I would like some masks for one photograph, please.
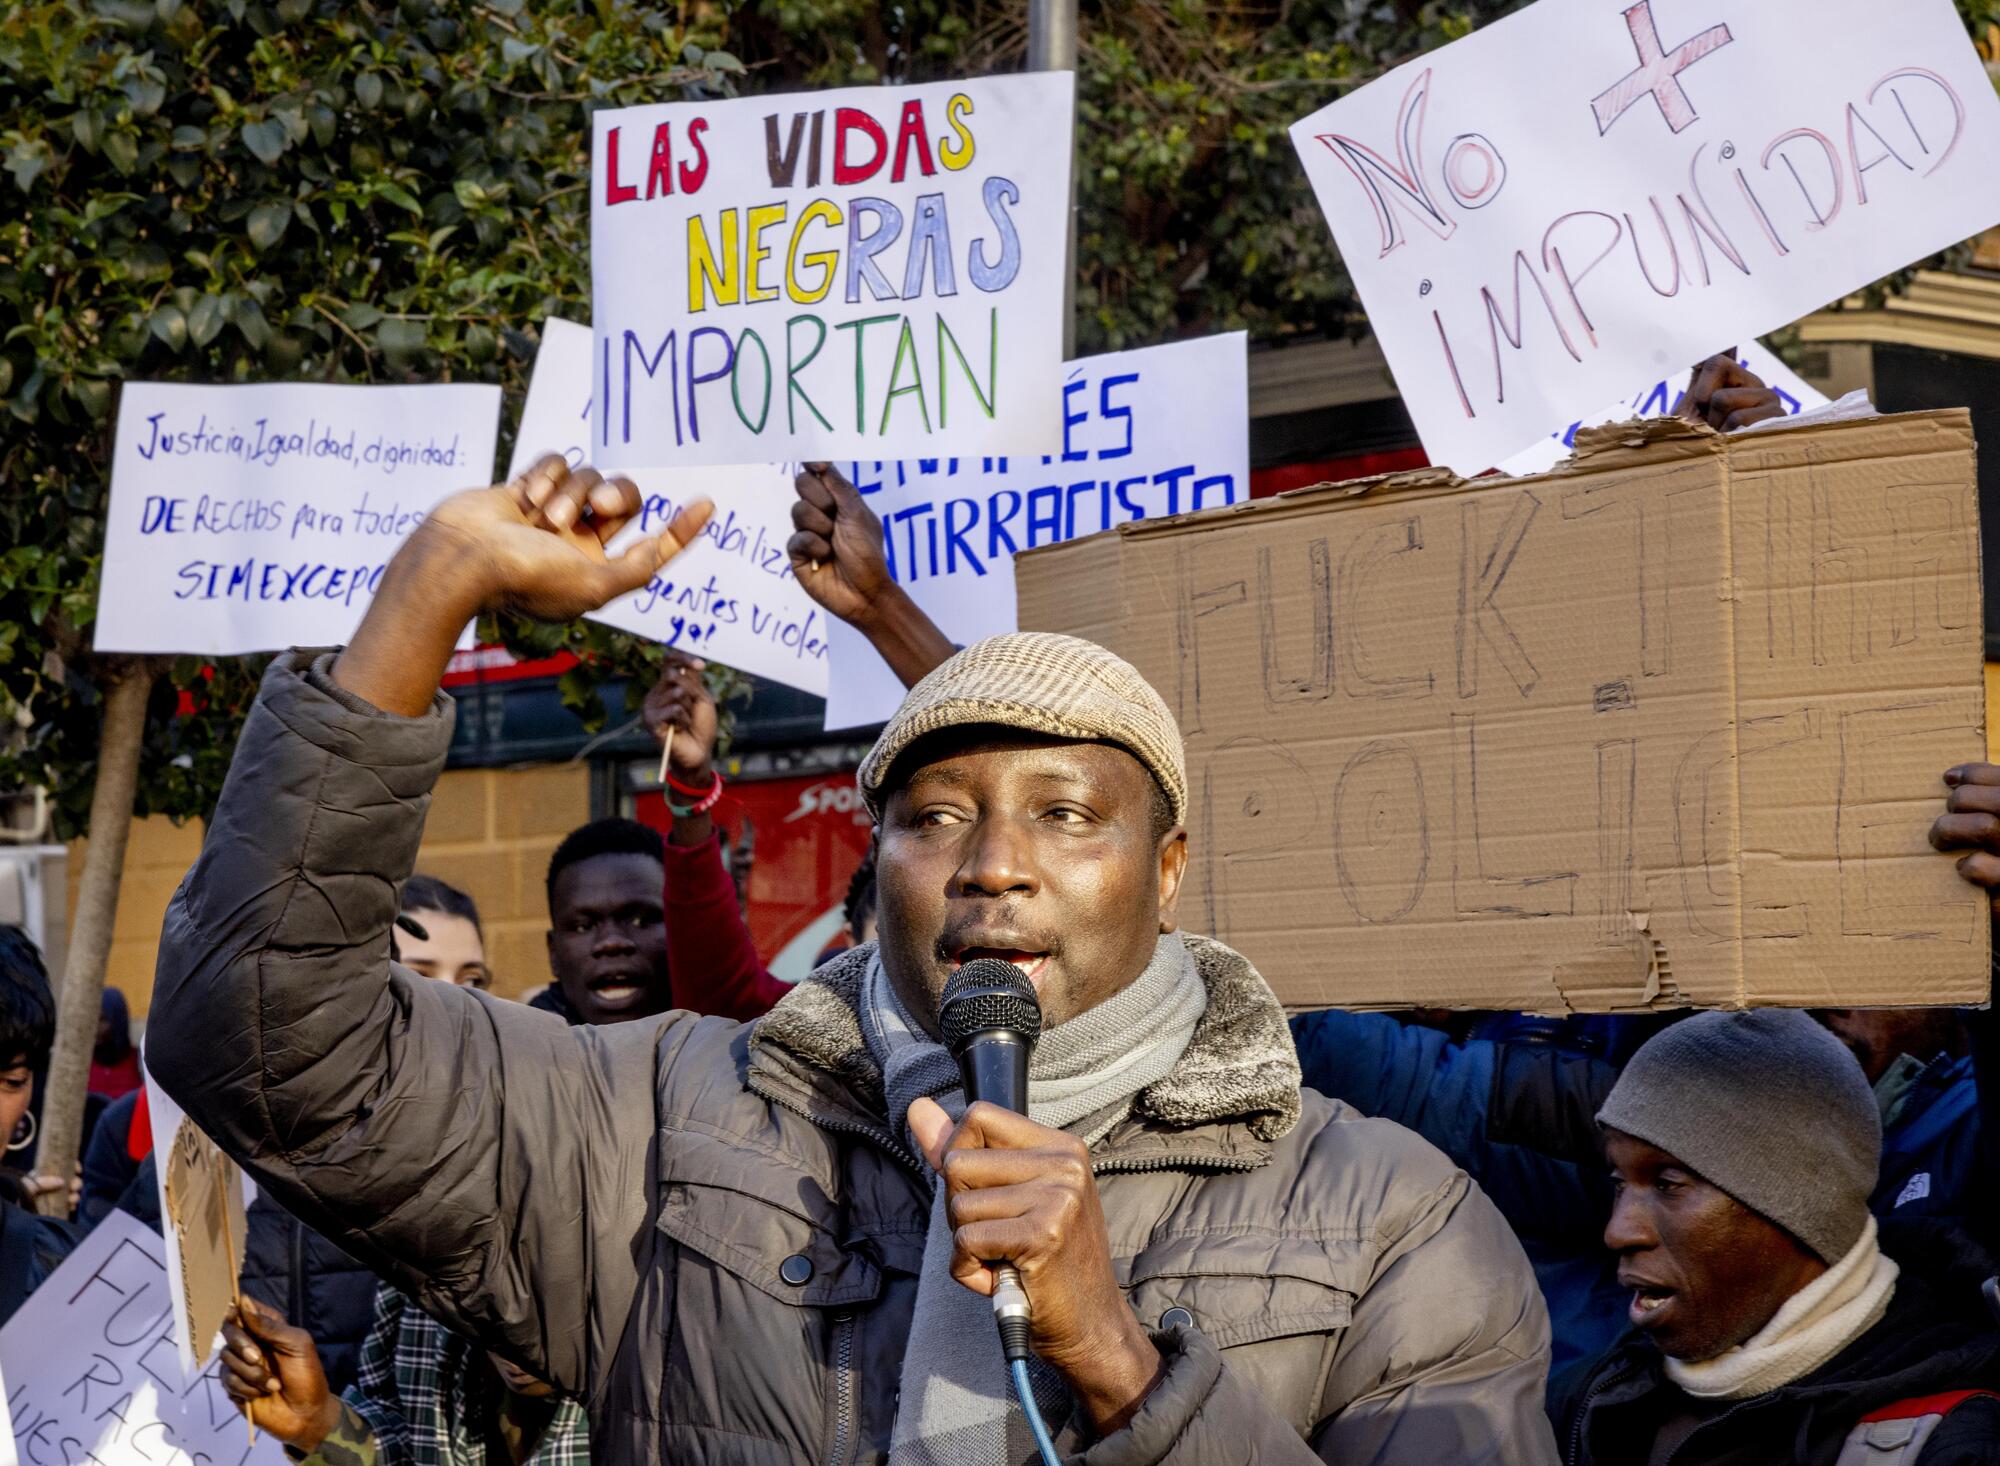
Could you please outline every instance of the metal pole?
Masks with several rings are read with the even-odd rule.
[[[1078,23],[1077,0],[1029,0],[1028,70],[1078,70]],[[1063,354],[1067,360],[1075,356],[1075,308],[1074,303],[1077,251],[1077,182],[1078,160],[1074,152],[1071,160],[1066,267],[1064,277]]]

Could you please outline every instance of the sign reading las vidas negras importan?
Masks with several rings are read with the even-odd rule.
[[[1060,372],[1073,83],[1070,73],[1041,73],[934,84],[602,110],[594,118],[592,243],[595,403],[592,460],[607,467],[653,468],[825,458],[1052,451],[1061,433],[1049,382]]]
[[[1509,458],[1559,423],[1600,407],[1608,385],[1640,384],[1780,326],[2000,221],[2000,102],[1950,0],[1639,0],[1541,0],[1459,42],[1408,64],[1294,125],[1292,136],[1432,461],[1472,473]]]

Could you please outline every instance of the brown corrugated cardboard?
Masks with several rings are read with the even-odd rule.
[[[1020,625],[1098,639],[1136,663],[1174,706],[1189,746],[1192,859],[1183,922],[1238,946],[1292,1006],[1423,1006],[1592,1011],[1668,1006],[1973,1004],[1987,1000],[1990,943],[1984,902],[1925,841],[1948,767],[1985,756],[1978,524],[1970,417],[1955,410],[1734,435],[1669,420],[1593,430],[1557,471],[1531,479],[1466,481],[1435,471],[1320,488],[1036,550],[1016,562]]]

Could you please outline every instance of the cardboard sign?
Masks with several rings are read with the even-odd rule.
[[[1769,331],[2000,221],[2000,102],[1950,0],[1907,0],[1887,10],[1873,0],[1638,0],[1540,0],[1337,101],[1293,126],[1292,136],[1431,460],[1470,473],[1505,460],[1549,430],[1603,404],[1607,382],[1637,384]]]
[[[592,261],[597,383],[594,462],[619,468],[1051,450],[1061,431],[1045,386],[1060,372],[1074,76],[1042,72],[931,84],[607,109],[594,114]]]
[[[182,1375],[174,1348],[171,1292],[161,1238],[127,1213],[113,1209],[0,1331],[0,1359],[18,1459],[44,1466],[59,1462],[150,1463],[154,1466],[283,1466],[287,1459],[281,1444],[261,1431],[252,1443],[244,1418],[224,1390],[216,1360],[191,1377]]]
[[[668,524],[683,504],[703,494],[718,506],[699,543],[670,562],[645,589],[610,604],[592,619],[815,694],[827,692],[827,618],[799,587],[784,548],[791,532],[794,470],[789,466],[760,464],[696,469],[623,469],[647,497],[643,520],[610,546],[613,551]],[[574,466],[589,459],[591,331],[578,323],[552,318],[543,323],[542,340],[508,474],[516,477],[547,452],[562,452]]]
[[[223,655],[346,643],[365,610],[392,555],[437,501],[455,491],[491,482],[500,402],[499,387],[475,385],[388,387],[302,384],[215,386],[126,383],[120,401],[95,641],[97,650]]]
[[[1691,368],[1650,385],[1640,393],[1574,422],[1497,466],[1500,473],[1519,478],[1548,471],[1568,455],[1581,428],[1639,419],[1668,416],[1677,412],[1694,374]],[[1828,399],[1800,377],[1762,345],[1752,340],[1737,352],[1737,360],[1774,390],[1788,417],[1825,405]]]
[[[840,464],[882,519],[891,571],[921,608],[959,645],[1016,629],[1013,552],[1091,534],[1128,521],[1231,505],[1249,495],[1248,404],[1246,336],[1236,333],[1084,359],[1071,365],[1051,398],[1060,404],[1063,433],[1060,451],[1049,456]],[[825,727],[837,729],[884,722],[902,701],[905,689],[859,633],[837,621],[828,629],[833,658]]]
[[[1189,758],[1191,862],[1181,918],[1244,951],[1288,1004],[1607,1011],[1659,1006],[1983,1004],[1989,991],[1987,904],[1926,841],[1949,766],[1984,757],[1980,570],[1973,437],[1963,410],[1722,434],[1671,420],[1584,431],[1574,462],[1543,478],[1461,481],[1438,469],[1293,495],[1030,552],[1016,564],[1021,624],[1094,638],[1131,659],[1175,708]]]
[[[236,1301],[247,1236],[245,1178],[240,1170],[149,1076],[147,1089],[165,1246],[165,1266],[172,1295],[175,1344],[184,1377],[191,1377],[211,1361],[223,1322]]]

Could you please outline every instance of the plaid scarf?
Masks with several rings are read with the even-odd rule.
[[[344,1394],[341,1424],[306,1461],[309,1466],[486,1466],[488,1433],[503,1387],[480,1348],[438,1324],[400,1292],[385,1285],[377,1290],[374,1320],[360,1356],[357,1384]],[[580,1403],[562,1399],[528,1459],[529,1466],[589,1466],[587,1417]]]

